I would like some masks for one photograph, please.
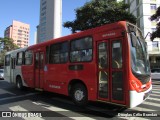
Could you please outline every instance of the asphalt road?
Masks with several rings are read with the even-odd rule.
[[[145,102],[140,105],[136,107],[131,109],[127,109],[120,107],[102,103],[89,103],[87,107],[86,108],[82,108],[77,106],[73,104],[70,98],[62,95],[45,92],[42,92],[36,91],[32,89],[26,89],[22,91],[17,90],[13,85],[5,81],[0,81],[0,115],[0,119],[9,120],[13,119],[18,120],[42,120],[63,119],[73,119],[80,120],[85,119],[90,120],[101,119],[99,120],[113,119],[117,120],[118,119],[125,119],[138,120],[142,119],[145,120],[152,119],[159,120],[160,118],[160,84],[158,80],[154,80],[153,83],[153,91],[149,98]],[[7,113],[5,112],[11,112],[12,116],[12,118],[8,117],[6,117]],[[15,111],[19,111],[20,112],[20,116],[16,117]],[[36,113],[34,114],[38,116],[36,117],[31,115],[33,114],[30,113]],[[28,115],[28,112],[30,116],[29,118],[24,115]]]

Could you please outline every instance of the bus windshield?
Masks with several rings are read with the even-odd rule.
[[[140,79],[142,83],[146,83],[149,79],[144,79],[145,76],[149,78],[150,74],[150,70],[149,57],[147,53],[146,43],[145,42],[143,36],[142,38],[142,34],[140,30],[134,26],[129,25],[130,34],[131,42],[130,41],[131,45],[131,59],[132,71],[134,75]]]

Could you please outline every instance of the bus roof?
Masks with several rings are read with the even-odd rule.
[[[71,34],[71,35],[64,36],[59,38],[53,39],[40,43],[33,45],[28,47],[28,49],[33,49],[33,48],[37,49],[36,48],[38,49],[40,47],[46,46],[50,44],[58,42],[62,42],[66,40],[72,40],[78,38],[76,37],[81,37],[90,36],[95,33],[99,33],[103,31],[113,30],[117,28],[120,28],[125,27],[127,22],[125,21],[119,21],[119,22],[108,24],[94,28],[86,30]]]
[[[13,54],[21,51],[25,51],[28,47],[24,47],[26,48],[21,48],[7,52],[6,55]]]

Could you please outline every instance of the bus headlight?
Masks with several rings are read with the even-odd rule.
[[[132,79],[131,84],[135,89],[137,92],[141,92],[141,85],[137,82],[134,80],[133,81]]]

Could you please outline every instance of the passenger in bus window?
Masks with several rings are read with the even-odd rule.
[[[88,62],[86,61],[91,61],[92,57],[92,53],[91,50],[87,49],[88,50],[83,50],[81,53],[81,61],[82,61],[86,62],[84,61]]]
[[[99,59],[99,67],[102,68],[106,68],[107,67],[106,56],[105,55],[100,58]]]

